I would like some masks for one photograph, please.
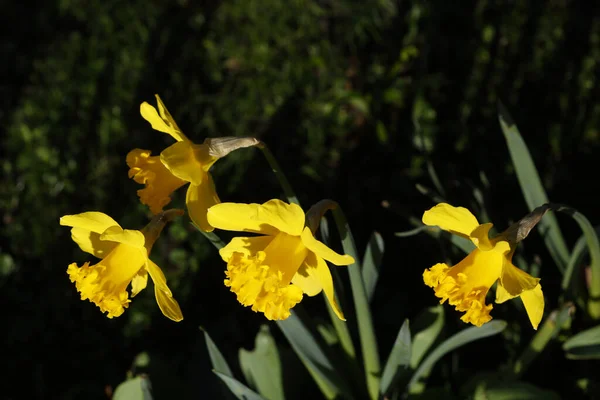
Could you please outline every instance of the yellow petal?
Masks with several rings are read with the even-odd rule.
[[[161,152],[161,161],[166,168],[175,176],[183,180],[196,185],[203,183],[207,172],[217,159],[208,154],[208,146],[204,145],[196,145],[189,141],[178,142],[170,146]]]
[[[148,279],[148,274],[146,269],[142,268],[133,278],[131,282],[131,298],[135,297],[140,291],[146,288]]]
[[[144,248],[145,242],[145,237],[141,232],[137,230],[133,230],[123,229],[117,226],[114,226],[109,228],[100,236],[100,240],[104,240],[109,241],[126,244],[132,247],[140,248]]]
[[[158,305],[162,313],[168,318],[176,322],[183,320],[182,312],[178,303],[175,299],[155,286],[155,297]]]
[[[113,242],[100,240],[100,234],[81,228],[72,228],[71,233],[72,238],[82,250],[99,258],[103,258],[114,249],[117,243]]]
[[[280,231],[264,250],[266,256],[264,261],[264,265],[268,265],[272,270],[276,270],[281,276],[281,284],[288,284],[301,266],[309,253],[309,251],[303,244],[300,237],[289,235]]]
[[[337,253],[331,249],[321,242],[314,238],[310,230],[307,226],[303,231],[301,236],[302,242],[307,248],[318,256],[334,264],[339,266],[344,265],[349,265],[355,262],[352,256],[346,255],[341,255]]]
[[[323,290],[333,310],[340,320],[345,320],[344,316],[339,306],[335,300],[333,281],[330,270],[325,261],[313,253],[309,253],[305,261],[292,280],[292,283],[300,288],[306,294],[310,296],[314,296]]]
[[[140,112],[143,118],[150,123],[153,129],[169,134],[177,141],[182,141],[187,140],[171,116],[166,109],[159,96],[157,94],[156,96],[161,116],[155,108],[146,102],[143,102],[140,107]]]
[[[147,261],[146,267],[155,285],[155,295],[157,303],[163,314],[170,319],[177,322],[183,319],[182,313],[177,302],[173,297],[171,290],[167,287],[166,278],[161,269],[155,263],[150,260]]]
[[[60,224],[64,226],[68,226],[72,227],[71,234],[72,238],[82,250],[99,258],[105,257],[117,244],[100,240],[100,234],[112,226],[120,227],[117,222],[107,215],[99,212],[87,212],[79,214],[63,216],[60,220]]]
[[[517,297],[512,295],[506,291],[501,284],[498,284],[496,288],[496,297],[495,301],[498,305],[505,302],[515,297]]]
[[[213,227],[225,230],[261,233],[269,235],[275,235],[280,231],[295,236],[299,236],[304,228],[305,216],[301,208],[295,204],[289,204],[277,199],[273,199],[263,204],[221,203],[210,208],[208,212],[208,221]]]
[[[137,191],[141,203],[148,206],[153,214],[157,214],[161,212],[164,206],[168,204],[171,200],[170,195],[176,190],[188,182],[181,179],[173,175],[162,163],[159,156],[151,156],[151,151],[139,149],[134,149],[127,154],[126,161],[130,169],[128,173],[129,178],[133,178],[135,182],[145,185],[146,187]]]
[[[539,278],[535,278],[513,265],[509,259],[505,258],[502,272],[499,283],[506,291],[510,296],[515,297],[519,295],[523,292],[535,288],[540,280]]]
[[[215,190],[214,183],[211,175],[207,174],[205,181],[201,185],[197,186],[192,184],[189,185],[186,196],[186,202],[188,213],[192,221],[201,229],[206,232],[210,232],[214,230],[207,220],[208,209],[221,202]]]
[[[219,250],[220,255],[224,261],[228,262],[234,252],[238,252],[244,254],[247,258],[255,254],[259,251],[264,251],[265,249],[273,239],[273,236],[257,236],[255,237],[234,237],[226,246]]]
[[[442,229],[468,238],[472,231],[479,226],[479,224],[475,216],[467,209],[463,207],[455,207],[445,203],[440,203],[429,210],[425,211],[422,218],[423,224],[430,226],[438,226]]]
[[[489,232],[493,225],[492,223],[486,223],[480,225],[471,232],[470,237],[471,241],[480,249],[485,251],[490,250],[494,247],[494,243],[489,239]]]
[[[539,324],[543,316],[544,304],[544,298],[541,286],[539,283],[534,289],[522,292],[520,296],[522,300],[533,328],[537,330]]]
[[[86,212],[78,214],[72,215],[67,215],[60,218],[60,225],[81,228],[81,229],[100,234],[110,227],[115,226],[119,227],[119,224],[106,214],[99,212]]]
[[[185,136],[182,132],[171,115],[162,101],[158,94],[155,94],[160,115],[163,120],[174,129],[174,134],[170,134],[178,141],[185,141],[189,139]]]
[[[174,129],[166,124],[166,123],[159,115],[156,109],[147,102],[143,102],[140,106],[140,113],[144,119],[150,123],[153,129],[172,135],[172,132],[174,132]]]

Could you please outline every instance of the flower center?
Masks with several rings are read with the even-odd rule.
[[[232,292],[236,293],[238,301],[245,306],[252,306],[252,310],[256,312],[263,312],[266,317],[271,320],[282,320],[288,318],[290,314],[290,309],[302,300],[303,294],[300,288],[292,284],[284,275],[283,271],[265,264],[266,252],[259,251],[254,255],[245,255],[239,252],[234,252],[229,260],[224,282],[226,286],[230,287]]]

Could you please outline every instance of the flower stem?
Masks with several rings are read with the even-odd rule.
[[[285,175],[282,171],[277,161],[265,143],[261,141],[257,146],[262,152],[265,158],[269,164],[279,183],[289,203],[294,203],[300,205],[299,201],[290,184]]]
[[[573,304],[569,302],[564,304],[560,309],[551,312],[535,335],[527,348],[523,352],[519,358],[515,363],[513,368],[512,375],[516,378],[520,378],[530,365],[544,349],[551,339],[555,337],[563,325],[567,323],[575,309]]]

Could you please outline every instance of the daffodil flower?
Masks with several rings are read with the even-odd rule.
[[[206,139],[203,144],[195,144],[186,137],[176,123],[166,108],[158,95],[156,95],[158,110],[146,102],[142,103],[140,107],[140,112],[143,118],[150,123],[153,129],[169,134],[177,142],[162,151],[159,156],[151,156],[151,150],[133,149],[127,156],[126,161],[129,167],[129,177],[134,179],[137,183],[144,184],[145,188],[137,191],[141,202],[149,207],[152,213],[157,214],[171,201],[170,195],[179,188],[189,183],[186,196],[186,203],[189,216],[196,225],[204,231],[212,231],[213,227],[208,224],[206,214],[208,208],[220,202],[219,198],[216,192],[214,182],[209,170],[216,161],[230,152],[239,148],[252,146],[259,143],[255,138],[227,138]]]
[[[147,286],[148,273],[153,280],[156,300],[163,314],[174,321],[181,321],[183,317],[179,306],[167,284],[163,272],[148,256],[154,243],[163,227],[173,214],[182,215],[182,210],[170,210],[154,218],[142,231],[124,229],[109,216],[100,212],[89,212],[73,215],[67,215],[60,218],[60,225],[71,227],[72,238],[82,250],[101,259],[98,263],[91,266],[89,261],[80,267],[75,263],[70,264],[67,270],[70,280],[74,282],[82,300],[88,300],[95,304],[110,318],[121,316],[130,303],[129,295],[126,289],[131,283],[131,297],[135,296]]]
[[[227,264],[226,278],[224,282],[237,296],[237,300],[245,306],[251,306],[253,311],[263,313],[269,320],[284,320],[290,316],[290,309],[302,300],[304,294],[314,296],[323,291],[336,315],[343,321],[344,317],[335,300],[332,277],[325,259],[336,265],[349,265],[355,261],[351,256],[338,254],[314,237],[310,227],[305,226],[305,214],[299,206],[275,199],[262,204],[221,203],[210,208],[207,215],[209,223],[214,227],[225,230],[257,233],[262,236],[244,237],[237,237],[220,250],[220,255]]]
[[[424,224],[431,226],[438,226],[442,229],[471,240],[477,247],[464,259],[453,267],[441,262],[424,271],[423,277],[425,284],[433,288],[436,296],[441,298],[440,304],[447,301],[458,310],[466,313],[460,318],[465,322],[479,326],[491,320],[490,312],[494,306],[485,304],[485,298],[492,285],[498,280],[495,303],[502,303],[517,296],[521,298],[533,328],[537,329],[543,315],[544,299],[539,278],[535,278],[514,266],[511,261],[517,244],[507,235],[499,235],[490,239],[488,235],[492,225],[491,223],[480,224],[470,211],[462,207],[454,207],[443,202],[425,212],[422,219]]]

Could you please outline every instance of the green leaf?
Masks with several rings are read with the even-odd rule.
[[[548,199],[545,191],[542,185],[539,175],[526,145],[512,119],[503,105],[499,102],[498,107],[499,121],[508,146],[511,157],[522,192],[530,211],[543,204],[548,203]],[[569,258],[569,251],[559,227],[558,223],[554,215],[550,214],[544,217],[537,226],[544,239],[547,248],[561,272],[564,272]]]
[[[440,344],[420,365],[413,375],[408,385],[409,391],[418,383],[423,373],[428,371],[446,354],[470,342],[494,335],[503,331],[507,325],[506,321],[498,320],[494,320],[485,324],[481,327],[469,327],[457,333]]]
[[[248,351],[242,348],[239,351],[239,360],[242,371],[249,385],[253,387],[263,396],[268,399],[273,400],[284,399],[282,368],[278,350],[275,341],[270,333],[268,325],[262,325],[255,339],[255,347],[253,351]]]
[[[385,248],[382,236],[377,232],[373,232],[367,246],[363,260],[362,277],[368,299],[371,301],[373,294],[374,294],[379,275],[379,269]]]
[[[334,219],[342,241],[342,246],[345,253],[353,257],[355,262],[347,267],[348,269],[355,308],[358,327],[368,392],[371,399],[378,399],[381,369],[376,338],[367,294],[361,273],[360,261],[354,240],[350,229],[346,219],[340,207],[338,207],[333,210]]]
[[[591,261],[590,266],[592,278],[589,287],[589,292],[588,311],[591,317],[595,320],[600,319],[600,243],[595,230],[589,221],[583,214],[572,208],[558,204],[558,211],[569,214],[579,225],[583,232],[589,252]]]
[[[261,396],[234,378],[228,375],[215,370],[212,370],[228,387],[231,391],[238,399],[243,400],[265,400],[265,398]]]
[[[548,390],[541,389],[533,385],[524,382],[512,381],[507,382],[500,382],[492,384],[483,384],[479,386],[474,393],[473,400],[550,400],[560,400],[560,396],[553,392]]]
[[[134,378],[123,382],[117,386],[113,395],[113,400],[152,400],[151,387],[150,380],[144,376],[138,376]]]
[[[277,324],[298,356],[322,391],[326,398],[331,399],[342,394],[344,398],[353,398],[350,391],[338,373],[338,369],[333,364],[326,354],[322,345],[311,331],[300,318],[297,313],[299,308],[297,305],[286,320],[276,321]]]
[[[574,359],[600,359],[600,325],[594,327],[581,332],[572,337],[563,344],[563,349],[565,350],[567,358]]]
[[[212,365],[215,371],[217,371],[229,376],[234,376],[227,362],[220,351],[207,332],[202,328],[203,331],[208,350]]]
[[[409,320],[406,318],[400,329],[385,366],[383,370],[380,386],[380,391],[382,394],[386,394],[390,388],[394,378],[401,369],[407,369],[410,365],[412,354],[412,349],[411,336],[409,326]]]
[[[444,309],[442,305],[438,305],[438,306],[427,308],[417,317],[413,326],[413,331],[417,333],[412,338],[412,351],[410,365],[411,368],[416,369],[426,353],[435,342],[439,336],[444,325]]]

